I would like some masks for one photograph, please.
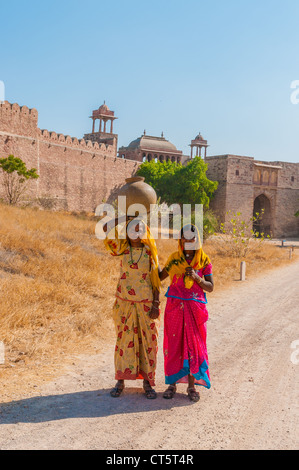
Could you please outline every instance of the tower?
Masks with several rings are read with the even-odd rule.
[[[206,158],[207,146],[208,148],[207,140],[204,140],[200,133],[191,141],[190,148],[191,146],[191,158],[193,158],[193,150],[195,147],[195,152],[196,152],[194,156],[200,156],[201,158],[201,149],[204,148],[204,158]]]
[[[104,103],[98,110],[94,110],[92,114],[91,118],[93,121],[92,133],[95,133],[95,128],[96,120],[100,120],[99,126],[99,130],[98,132],[102,134],[113,134],[113,122],[116,118],[117,119],[114,115],[114,111],[110,111],[108,107],[105,103],[105,100]],[[106,126],[108,121],[110,121],[110,132],[107,132]],[[103,130],[102,128],[103,125]]]
[[[104,104],[99,107],[98,109],[93,111],[90,117],[92,120],[92,132],[89,134],[85,134],[84,137],[85,140],[90,140],[94,142],[98,142],[100,144],[112,145],[116,145],[117,149],[117,134],[113,134],[113,124],[117,117],[115,117],[114,112],[110,110],[104,100]],[[99,125],[98,130],[96,128],[96,121],[99,121]],[[110,122],[110,130],[108,128]]]

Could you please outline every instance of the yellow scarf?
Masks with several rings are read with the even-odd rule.
[[[165,268],[169,275],[172,283],[173,278],[175,275],[179,278],[184,277],[184,283],[186,288],[188,289],[192,288],[194,282],[192,278],[188,276],[185,276],[185,269],[189,266],[196,270],[201,269],[205,267],[210,263],[210,259],[205,253],[202,248],[199,232],[196,226],[195,226],[197,233],[197,237],[200,245],[199,249],[195,251],[195,254],[190,264],[188,264],[184,255],[180,238],[178,241],[178,251],[172,254],[169,258],[166,264]]]
[[[155,240],[152,235],[148,226],[144,224],[146,228],[147,234],[147,238],[141,240],[142,244],[146,246],[150,250],[151,254],[151,266],[150,275],[151,281],[153,288],[160,292],[161,286],[161,282],[159,276],[159,267],[158,254]],[[113,256],[119,256],[123,254],[125,250],[129,249],[129,243],[128,239],[119,239],[118,233],[118,229],[116,226],[115,233],[115,239],[109,239],[109,233],[104,241],[105,247],[110,251]],[[127,226],[129,222],[125,225]]]

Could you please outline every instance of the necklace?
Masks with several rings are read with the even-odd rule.
[[[142,247],[141,253],[137,262],[135,262],[134,263],[133,257],[133,253],[131,245],[130,247],[131,263],[131,264],[135,265],[139,263],[138,262],[139,262],[141,258],[143,253],[143,248],[145,247]]]

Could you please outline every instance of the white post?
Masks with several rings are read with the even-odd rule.
[[[242,261],[240,265],[240,279],[241,281],[245,281],[246,277],[246,265],[245,261]]]

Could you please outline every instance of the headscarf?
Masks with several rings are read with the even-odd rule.
[[[184,284],[187,289],[191,289],[194,283],[193,279],[189,276],[185,276],[185,269],[189,266],[196,270],[202,269],[203,268],[210,264],[210,259],[205,253],[202,248],[201,240],[198,229],[195,225],[190,224],[183,227],[181,233],[188,227],[194,227],[194,231],[198,241],[199,247],[195,252],[194,256],[190,264],[187,263],[183,250],[182,246],[181,239],[178,240],[178,251],[172,254],[169,258],[166,264],[165,268],[169,275],[172,283],[175,274],[177,278],[184,278]]]
[[[155,239],[154,239],[148,226],[141,220],[137,223],[143,223],[146,229],[147,237],[142,239],[141,238],[141,243],[146,246],[149,250],[151,254],[150,259],[151,265],[150,276],[152,285],[154,289],[160,291],[161,287],[161,282],[159,276],[159,267],[158,254]],[[120,240],[119,235],[118,226],[115,229],[115,239],[109,238],[109,233],[104,241],[105,247],[110,251],[113,256],[120,256],[130,247],[128,237]],[[125,228],[127,232],[128,225],[131,221],[128,221]]]

